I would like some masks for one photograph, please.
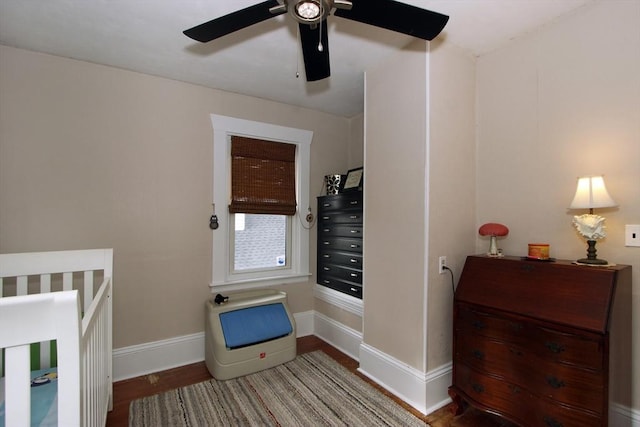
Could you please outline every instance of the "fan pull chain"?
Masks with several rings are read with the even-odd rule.
[[[296,63],[296,78],[299,78],[300,74],[299,73],[300,53],[300,45],[298,42],[298,45],[296,49],[297,54]],[[301,41],[300,34],[300,30],[299,26],[295,26],[297,27],[297,37],[298,41]]]
[[[321,19],[319,22],[319,28],[320,26],[319,33],[319,39],[318,50],[319,52],[323,52],[322,38],[322,26],[323,18],[322,20],[323,14],[323,3],[321,0],[320,5],[320,15]]]

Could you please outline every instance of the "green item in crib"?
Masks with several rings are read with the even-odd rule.
[[[40,349],[41,343],[32,343],[30,346],[30,357],[31,363],[30,368],[32,371],[57,366],[57,341],[53,340],[49,342],[50,366],[44,367],[41,366],[40,353]]]

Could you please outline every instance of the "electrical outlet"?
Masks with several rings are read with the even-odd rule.
[[[438,270],[439,274],[444,274],[446,270],[445,269],[444,267],[446,266],[446,256],[440,256],[438,259]]]
[[[625,225],[625,246],[630,247],[640,247],[640,225]]]

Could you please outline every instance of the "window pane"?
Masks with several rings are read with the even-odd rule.
[[[287,240],[287,228],[288,216],[282,215],[247,214],[235,214],[236,225],[234,233],[234,271],[273,268],[281,268],[286,266]],[[238,223],[243,221],[242,226]]]

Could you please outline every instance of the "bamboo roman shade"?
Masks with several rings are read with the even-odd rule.
[[[231,136],[231,169],[232,176],[230,213],[278,214],[283,215],[294,215],[296,211],[295,172],[295,159],[296,145],[292,144],[273,142],[238,136]]]

